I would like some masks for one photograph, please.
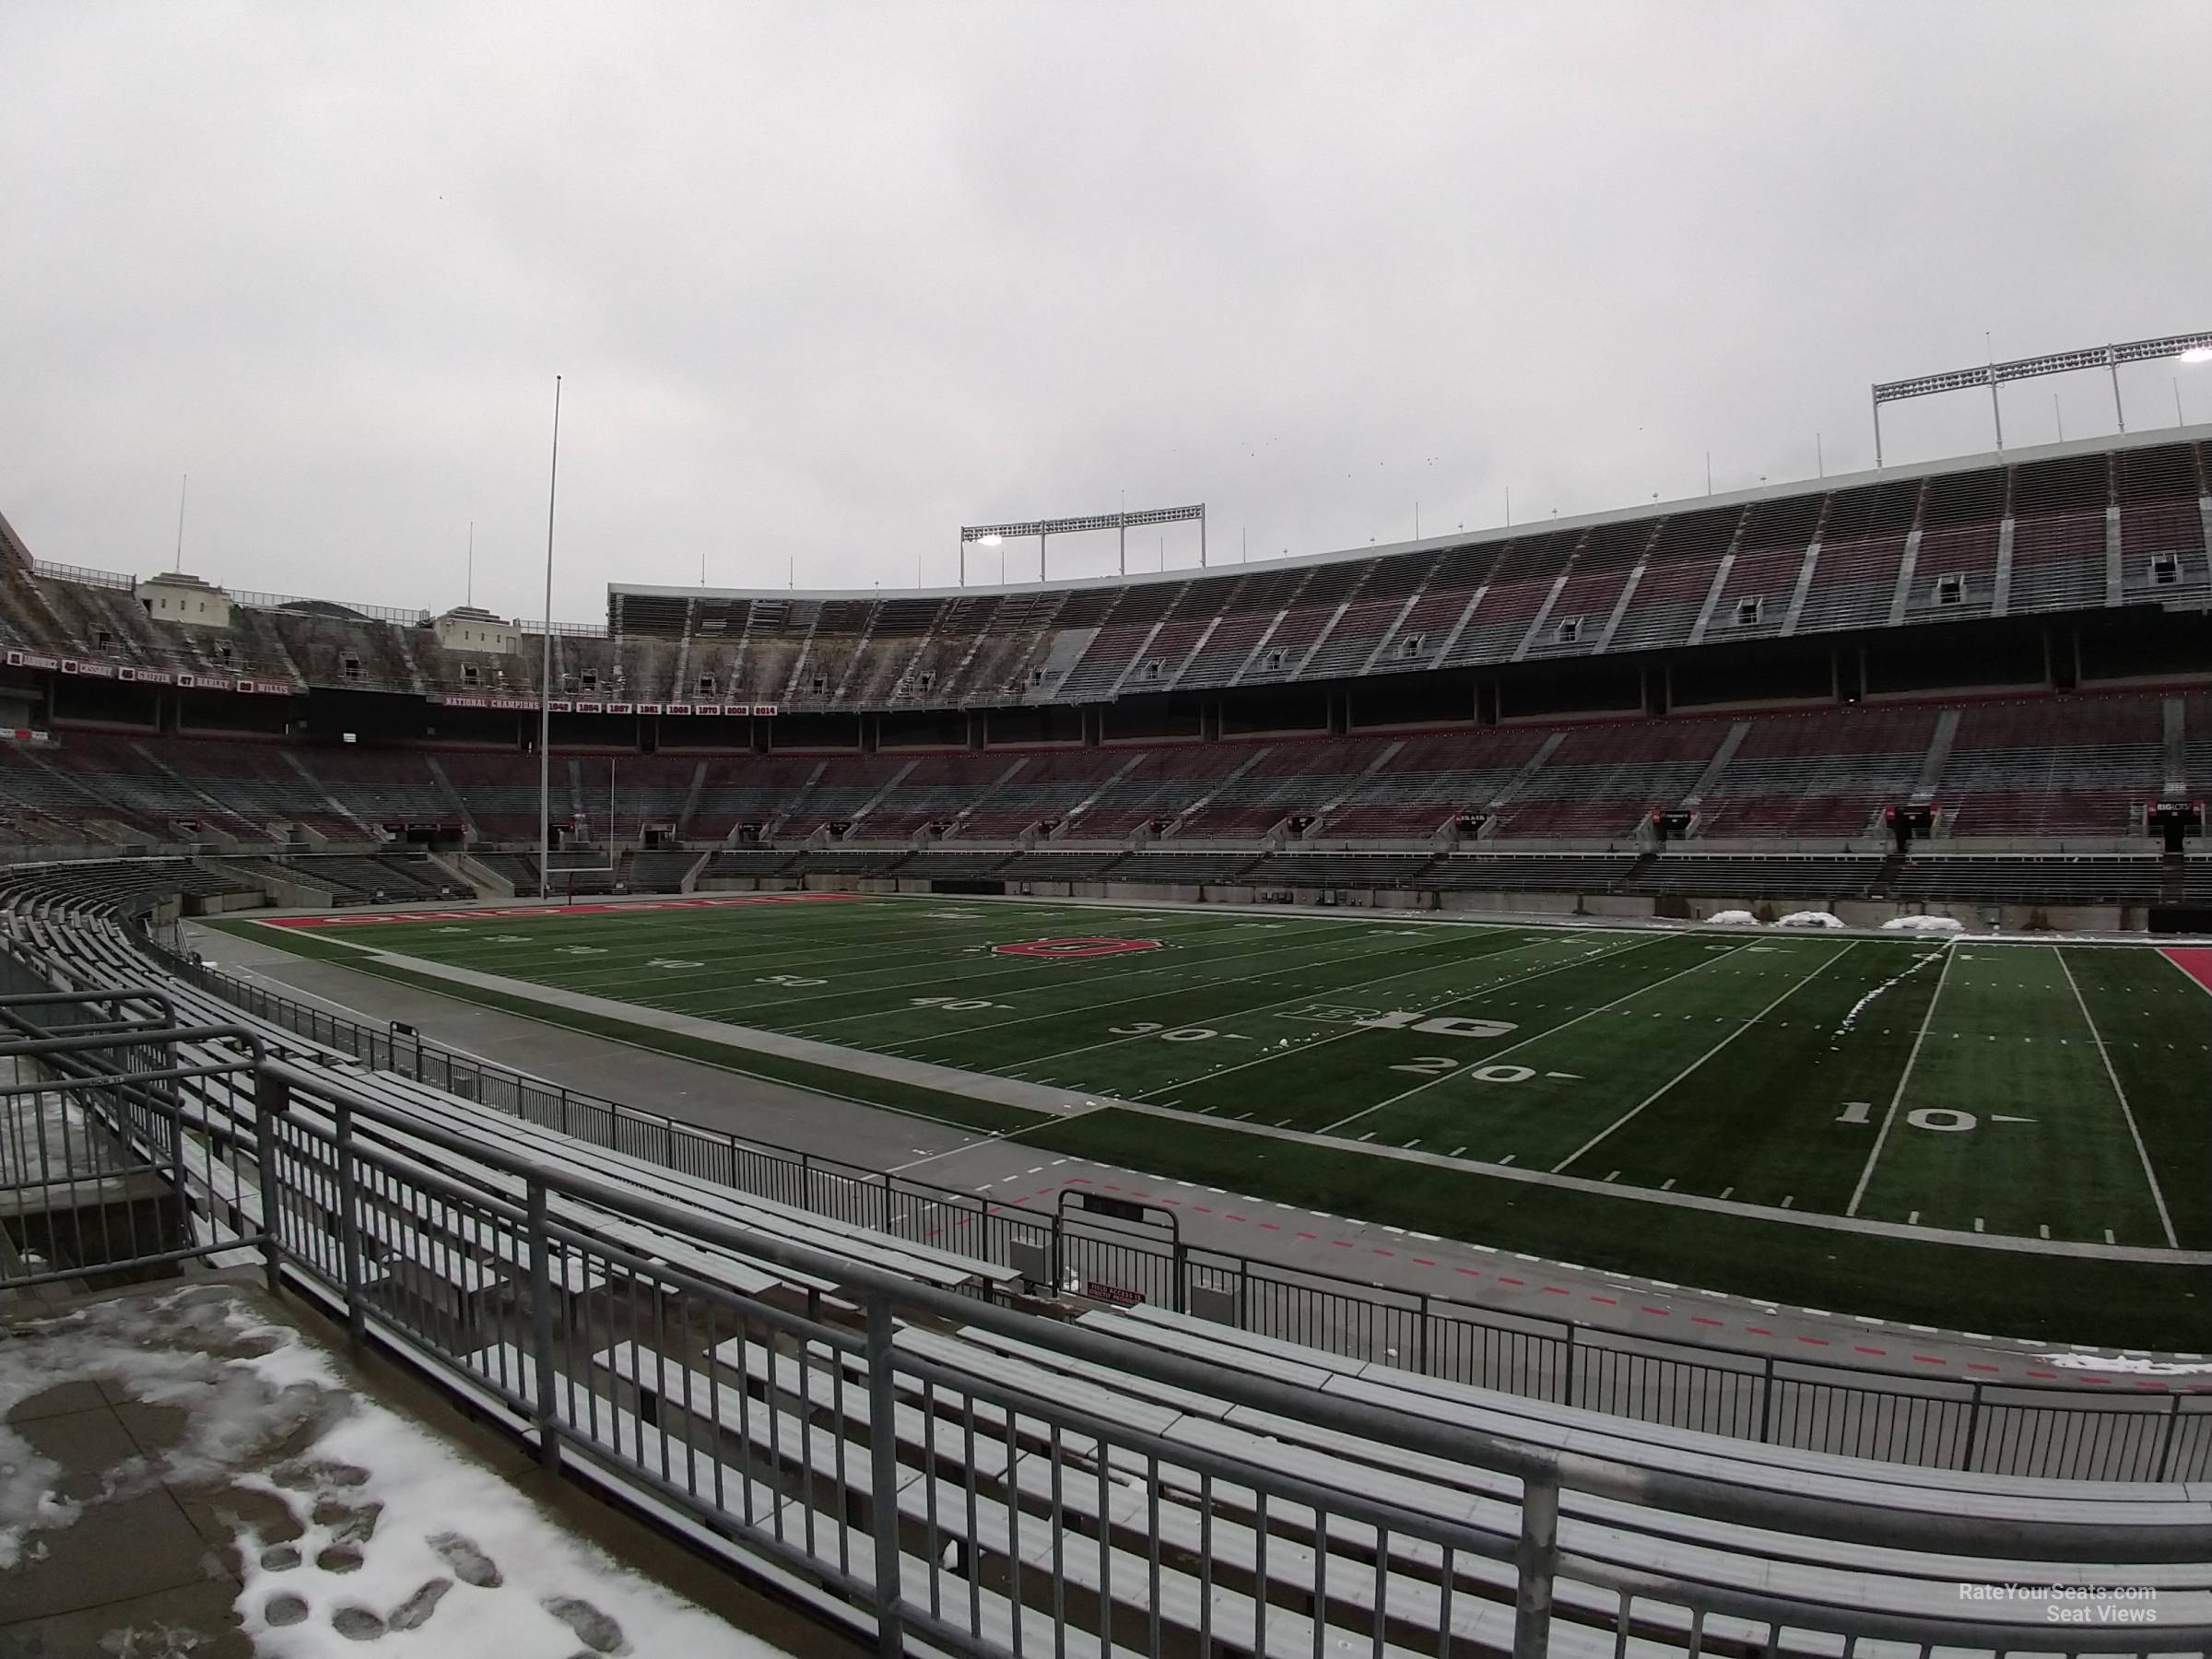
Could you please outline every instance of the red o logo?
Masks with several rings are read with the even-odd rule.
[[[1084,959],[1160,949],[1159,942],[1152,939],[1098,937],[1066,937],[1013,943],[993,947],[994,953],[1060,959]]]

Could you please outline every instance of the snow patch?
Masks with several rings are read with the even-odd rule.
[[[777,1651],[628,1570],[559,1527],[513,1488],[411,1421],[349,1392],[331,1357],[289,1328],[269,1324],[236,1295],[202,1287],[110,1302],[20,1330],[0,1346],[0,1571],[42,1559],[47,1546],[34,1535],[70,1527],[86,1510],[171,1483],[268,1495],[289,1512],[299,1535],[276,1539],[247,1529],[237,1537],[242,1630],[264,1659],[358,1659],[385,1638],[401,1653],[562,1659],[573,1654],[773,1656]],[[175,1446],[155,1458],[132,1458],[111,1471],[100,1493],[73,1504],[57,1499],[61,1470],[5,1426],[7,1411],[64,1380],[111,1379],[138,1401],[177,1407],[184,1418]]]
[[[1836,1030],[1834,1037],[1839,1040],[1849,1033],[1865,1012],[1879,998],[1905,979],[1923,969],[1928,962],[1940,959],[1944,953],[1939,950],[1917,952],[1913,960],[1901,971],[1872,989],[1853,1006]]]
[[[1962,934],[1965,930],[1964,924],[1953,917],[1932,915],[1900,915],[1884,922],[1880,927],[1885,931],[1949,936]]]
[[[2068,1352],[2038,1356],[2047,1364],[2070,1370],[2149,1376],[2173,1376],[2212,1373],[2212,1361],[2193,1362],[2175,1359],[2159,1359],[2132,1356],[2100,1356],[2091,1353]]]
[[[1755,926],[1759,924],[1757,916],[1747,910],[1735,909],[1716,912],[1706,919],[1709,924],[1730,926]]]
[[[1785,927],[1816,928],[1831,929],[1843,927],[1845,924],[1832,913],[1821,911],[1800,911],[1782,916],[1777,924]]]

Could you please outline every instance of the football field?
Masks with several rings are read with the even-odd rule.
[[[2175,959],[2147,945],[1955,942],[1813,933],[1497,924],[1359,914],[1124,908],[971,899],[818,894],[740,896],[569,910],[344,917],[282,930],[292,947],[357,959],[361,950],[495,974],[523,998],[538,986],[1076,1093],[1097,1108],[1030,1126],[1003,1104],[965,1122],[1145,1171],[1295,1188],[1316,1206],[1386,1219],[1397,1187],[1428,1194],[1412,1223],[1477,1240],[1513,1229],[1501,1212],[1601,1218],[1583,1259],[1633,1257],[1638,1231],[1783,1211],[2102,1248],[2212,1249],[2212,996]],[[1438,1169],[1514,1179],[1509,1204],[1438,1219]],[[938,1078],[927,1100],[884,1102],[958,1117],[958,1079]],[[1864,1232],[1829,1230],[1823,1248],[1848,1253]],[[1643,1204],[1605,1199],[1606,1188],[1658,1194]],[[865,1099],[877,1079],[852,1077],[846,1092]],[[1560,1250],[1524,1232],[1501,1242]]]

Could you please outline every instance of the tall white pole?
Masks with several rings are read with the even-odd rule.
[[[181,572],[184,529],[186,495],[188,490],[189,477],[188,473],[182,477],[174,570]]]
[[[466,569],[465,586],[465,606],[473,606],[473,535],[474,527],[472,520],[468,526],[468,537]]]
[[[539,899],[548,898],[550,836],[550,695],[552,688],[553,625],[551,615],[561,379],[557,374],[548,491],[547,548],[546,565],[544,628],[541,665]]]

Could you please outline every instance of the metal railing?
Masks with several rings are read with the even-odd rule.
[[[259,1041],[241,1025],[182,1027],[166,994],[147,988],[112,993],[24,989],[29,976],[13,961],[0,964],[0,1292],[53,1285],[98,1288],[262,1244],[253,1147],[241,1146],[227,1129],[214,1133],[189,1105],[180,1085],[210,1077],[249,1078]],[[212,1040],[237,1044],[237,1060],[178,1061],[177,1043]]]
[[[2212,1559],[2212,1505],[2197,1499],[2077,1509],[2060,1487],[1978,1490],[1955,1507],[1928,1487],[1864,1486],[1807,1496],[1783,1463],[1608,1458],[1501,1434],[1412,1406],[1348,1398],[1165,1348],[973,1301],[485,1145],[373,1100],[334,1075],[268,1056],[234,1027],[60,1035],[18,1004],[0,1060],[65,1057],[147,1038],[224,1058],[77,1079],[90,1112],[112,1124],[137,1111],[146,1080],[181,1081],[179,1127],[253,1143],[258,1201],[273,1225],[253,1238],[272,1286],[307,1292],[412,1363],[471,1390],[542,1459],[694,1525],[694,1538],[768,1566],[874,1638],[882,1656],[924,1650],[988,1656],[1081,1653],[1602,1654],[1628,1650],[1853,1653],[1867,1641],[1990,1653],[2187,1652],[2212,1639],[2212,1595],[2188,1564]],[[798,1312],[574,1222],[584,1214],[750,1261],[837,1286],[846,1315]],[[2015,1584],[2058,1563],[2074,1582],[2163,1584],[2155,1630],[2104,1619],[2053,1627],[2044,1610],[2067,1594],[1969,1600],[1936,1579]]]
[[[135,591],[138,579],[132,574],[35,559],[32,563],[32,574],[41,578],[122,591]]]
[[[2167,1481],[2212,1479],[2212,1395],[2171,1388],[2110,1395],[2078,1385],[1947,1379],[1606,1330],[1168,1240],[1087,1217],[1017,1211],[973,1194],[628,1106],[288,998],[168,950],[157,952],[167,970],[253,1016],[325,1046],[606,1147],[853,1225],[1029,1270],[1042,1284],[1100,1300],[1194,1310],[1244,1330],[1453,1381],[1643,1421],[1808,1451],[2002,1475]]]

